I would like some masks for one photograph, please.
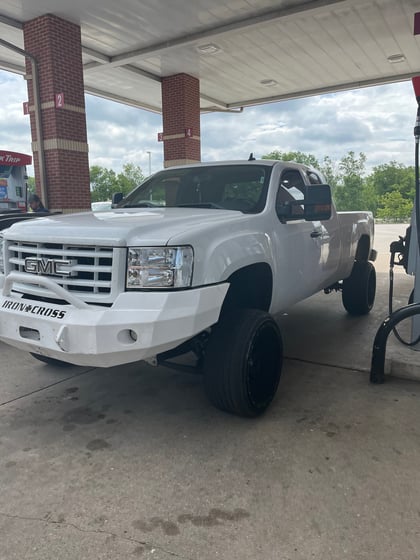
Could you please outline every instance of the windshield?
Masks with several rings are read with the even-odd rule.
[[[261,165],[239,165],[206,166],[200,167],[176,169],[167,169],[156,174],[128,195],[118,206],[127,208],[140,207],[192,207],[235,210],[247,213],[254,213],[261,212],[264,207],[267,193],[269,179],[272,167]]]

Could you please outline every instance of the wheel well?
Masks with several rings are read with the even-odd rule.
[[[273,281],[271,267],[265,263],[258,263],[243,268],[233,273],[227,280],[230,284],[229,288],[222,307],[222,313],[229,311],[235,308],[253,308],[268,311],[271,303]]]
[[[368,235],[362,235],[359,241],[356,252],[355,260],[358,261],[366,261],[369,259],[370,245],[370,239]]]

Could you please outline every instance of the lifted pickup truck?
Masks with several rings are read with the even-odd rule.
[[[108,212],[46,217],[17,223],[2,232],[2,258],[0,262],[0,340],[30,352],[41,361],[105,367],[141,360],[175,366],[181,354],[194,353],[197,368],[203,371],[206,393],[216,407],[244,416],[254,416],[263,412],[273,399],[279,382],[282,363],[282,338],[273,315],[320,291],[342,291],[343,306],[351,314],[367,314],[373,306],[376,284],[373,244],[373,218],[369,212],[337,213],[332,205],[330,189],[318,171],[297,163],[263,160],[206,163],[169,168],[152,176]]]

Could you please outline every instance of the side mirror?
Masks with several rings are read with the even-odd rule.
[[[305,220],[310,221],[321,221],[330,219],[331,215],[332,205],[331,189],[329,185],[324,184],[320,185],[315,185],[307,186],[305,190],[304,206],[304,212]]]
[[[329,185],[323,184],[317,184],[315,185],[305,186],[304,197],[300,200],[289,201],[277,206],[276,211],[282,223],[304,219],[306,221],[321,221],[331,219],[332,204],[331,189]]]
[[[124,197],[122,192],[116,192],[118,193],[113,193],[112,198],[112,206],[113,208],[121,202]]]

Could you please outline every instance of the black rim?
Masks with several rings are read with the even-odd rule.
[[[368,303],[370,309],[373,305],[374,301],[376,292],[376,285],[375,276],[374,272],[371,272],[369,276],[368,287],[367,293]]]
[[[281,350],[279,338],[276,331],[269,322],[260,326],[252,340],[245,358],[246,386],[249,400],[254,408],[259,409],[263,408],[269,404],[273,397],[276,391],[279,378]]]

